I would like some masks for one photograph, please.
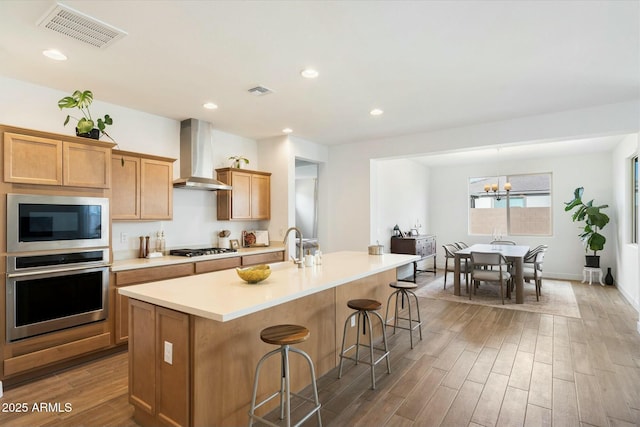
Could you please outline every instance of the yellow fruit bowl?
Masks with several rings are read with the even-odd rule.
[[[246,281],[250,284],[256,284],[269,277],[271,273],[271,270],[269,265],[264,264],[255,266],[243,268],[236,268],[236,271],[239,277]]]

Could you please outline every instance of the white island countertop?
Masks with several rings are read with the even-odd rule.
[[[178,311],[222,322],[228,321],[341,285],[356,280],[402,266],[420,259],[417,255],[388,254],[380,255],[369,255],[365,252],[353,252],[346,251],[323,254],[322,264],[312,267],[298,268],[291,261],[270,264],[272,271],[270,277],[257,284],[248,284],[239,277],[234,269],[220,271],[118,288],[118,292],[125,296]]]

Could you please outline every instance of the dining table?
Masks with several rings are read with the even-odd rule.
[[[525,257],[530,250],[530,246],[520,245],[490,244],[475,244],[466,248],[460,249],[454,253],[455,259],[454,263],[455,267],[454,280],[454,295],[461,296],[460,285],[461,259],[470,259],[472,252],[499,253],[503,255],[507,260],[513,263],[515,276],[516,304],[522,304],[524,301],[524,286],[523,263]]]

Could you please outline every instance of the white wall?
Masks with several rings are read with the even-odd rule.
[[[391,160],[371,160],[371,218],[372,224],[377,224],[372,232],[370,242],[384,245],[384,252],[390,252],[390,239],[393,234],[393,229],[396,224],[404,231],[408,231],[416,226],[416,224],[422,225],[418,232],[425,234],[433,234],[433,230],[428,226],[429,222],[428,206],[430,202],[429,183],[429,171],[421,164],[411,159],[395,159]],[[399,278],[406,278],[413,275],[413,268],[410,264],[397,272]],[[428,268],[432,267],[431,260],[427,260]],[[418,268],[427,268],[424,264]]]
[[[366,246],[374,230],[370,221],[370,159],[400,158],[423,154],[501,144],[550,141],[564,139],[579,139],[588,137],[637,133],[640,102],[636,101],[522,118],[431,132],[329,147],[329,184],[330,198],[329,213],[331,236],[328,242],[328,250],[361,249]]]
[[[408,159],[398,159],[396,160],[388,160],[372,161],[372,180],[378,180],[372,187],[371,197],[372,203],[371,210],[372,223],[377,224],[372,234],[371,243],[378,241],[385,246],[385,252],[389,252],[390,246],[390,238],[393,234],[392,230],[396,224],[404,231],[408,231],[418,223],[423,226],[420,231],[423,234],[432,234],[432,229],[428,226],[429,222],[428,207],[430,203],[429,182],[429,170],[418,162]]]
[[[480,164],[449,165],[430,168],[431,177],[430,198],[430,222],[429,227],[437,236],[439,248],[442,244],[463,241],[470,243],[488,243],[492,236],[468,235],[468,178],[494,174],[497,169],[502,174],[537,173],[552,173],[552,236],[507,236],[508,239],[534,247],[540,244],[547,244],[549,248],[545,261],[545,276],[567,279],[582,279],[585,251],[579,238],[577,225],[571,221],[571,215],[564,211],[565,203],[573,198],[574,189],[582,185],[585,189],[584,197],[586,201],[594,199],[597,204],[607,204],[611,206],[606,211],[612,218],[616,211],[611,191],[611,153],[594,153],[585,155],[522,160],[515,162],[484,162]],[[616,228],[615,224],[609,224],[601,232],[608,239],[604,251],[599,252],[602,267],[615,266],[616,248],[612,238]],[[441,256],[437,263],[444,267],[444,260]],[[578,171],[588,171],[588,173],[575,173]]]
[[[631,181],[632,171],[630,160],[639,153],[638,140],[638,134],[627,136],[612,153],[612,184],[614,203],[618,208],[612,218],[617,230],[610,243],[616,246],[617,252],[613,273],[618,289],[640,312],[640,268],[628,268],[632,266],[640,266],[640,257],[637,244],[631,243],[632,228],[631,224],[632,200],[630,196],[633,190]],[[637,328],[640,332],[640,321]]]

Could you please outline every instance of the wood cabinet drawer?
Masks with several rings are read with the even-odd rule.
[[[259,254],[242,256],[242,265],[245,266],[260,264],[268,263],[272,263],[284,261],[284,251],[277,251],[279,252],[274,252]]]
[[[116,286],[121,286],[173,278],[187,276],[193,274],[194,270],[193,263],[187,263],[183,264],[171,265],[157,267],[145,268],[116,272]]]
[[[228,258],[195,262],[195,273],[198,274],[216,271],[234,268],[241,266],[241,257],[231,257],[233,258]]]
[[[79,356],[97,350],[108,347],[111,342],[111,332],[106,332],[99,335],[78,340],[55,346],[37,351],[10,358],[4,360],[3,366],[4,370],[4,375],[7,376],[52,364],[69,358]]]

